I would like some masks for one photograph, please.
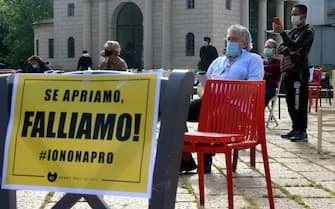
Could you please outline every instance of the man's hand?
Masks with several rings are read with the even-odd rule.
[[[197,93],[200,98],[203,96],[204,92],[204,88],[200,83],[197,88]]]

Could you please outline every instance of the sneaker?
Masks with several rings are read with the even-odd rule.
[[[290,138],[291,142],[306,142],[309,140],[307,139],[308,137],[306,132],[296,132],[296,134]]]
[[[285,139],[289,139],[295,135],[297,131],[291,130],[290,132],[283,134],[281,134],[281,137]]]
[[[180,172],[187,172],[197,169],[197,166],[193,158],[192,158],[188,161],[182,160],[181,166],[180,168]]]
[[[205,155],[204,158],[204,173],[207,174],[211,173],[212,160],[212,156],[210,155]]]

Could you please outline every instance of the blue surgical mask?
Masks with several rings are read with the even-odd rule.
[[[273,55],[273,53],[272,48],[264,48],[263,54],[265,54],[263,55],[268,57]]]
[[[237,42],[229,42],[228,40],[226,50],[226,54],[224,54],[228,57],[234,57],[239,55],[241,50],[239,48],[239,43]]]

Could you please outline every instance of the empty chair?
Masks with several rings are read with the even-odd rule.
[[[204,205],[205,201],[204,188],[204,154],[224,153],[226,158],[227,178],[228,201],[229,209],[233,209],[233,188],[232,175],[233,171],[232,158],[232,151],[239,149],[246,149],[250,148],[254,150],[257,145],[261,145],[262,154],[266,180],[270,208],[274,209],[274,205],[266,142],[265,131],[264,111],[259,111],[260,109],[264,110],[265,86],[265,81],[242,81],[220,80],[207,80],[201,106],[198,128],[197,132],[185,132],[183,152],[197,152],[200,199],[200,204]],[[235,158],[234,162],[238,162]]]
[[[308,111],[311,112],[311,108],[313,101],[313,97],[315,101],[315,112],[319,111],[318,110],[318,102],[319,98],[320,86],[322,75],[322,69],[320,68],[313,68],[310,70],[311,76],[311,78],[308,85],[309,87],[309,96]]]
[[[330,73],[327,72],[323,72],[320,84],[320,94],[319,99],[320,105],[319,105],[321,108],[321,104],[322,98],[326,98],[331,106],[332,102],[332,90],[333,86],[330,83]]]

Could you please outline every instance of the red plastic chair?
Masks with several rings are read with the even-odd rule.
[[[233,171],[232,162],[232,151],[236,149],[246,149],[251,148],[253,151],[257,145],[261,145],[270,208],[274,209],[274,204],[269,166],[265,134],[264,109],[265,87],[265,81],[238,81],[216,80],[207,80],[204,95],[202,101],[198,131],[185,133],[183,151],[188,152],[197,152],[200,201],[200,205],[204,205],[204,153],[224,153],[226,158],[227,176],[228,201],[229,209],[233,209],[233,188],[232,175]]]
[[[318,110],[318,104],[320,88],[321,81],[322,75],[322,69],[320,68],[314,68],[314,70],[311,70],[311,73],[313,73],[311,82],[310,80],[309,83],[309,94],[308,99],[309,97],[308,111],[311,112],[311,108],[313,101],[313,97],[315,100],[315,112],[319,111]]]
[[[16,72],[16,70],[10,69],[0,69],[0,74],[15,74]]]

